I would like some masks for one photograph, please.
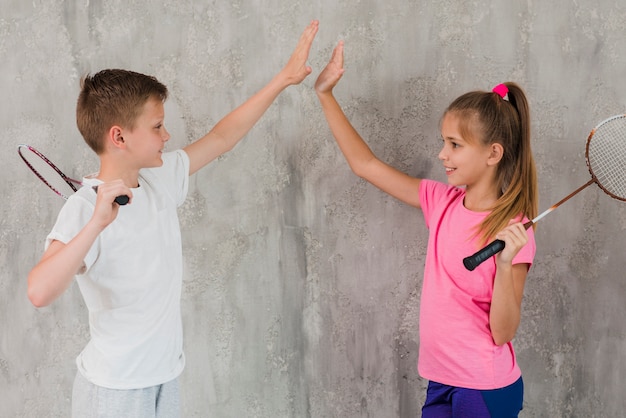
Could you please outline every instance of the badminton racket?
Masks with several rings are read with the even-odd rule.
[[[606,194],[615,199],[626,201],[626,115],[616,115],[603,121],[592,130],[587,139],[585,156],[587,165],[591,178],[587,183],[583,185],[530,221],[526,222],[523,226],[527,229],[571,198],[590,185],[596,183]],[[501,240],[495,240],[482,249],[463,260],[463,264],[468,270],[472,271],[483,262],[504,249],[505,243]]]
[[[18,153],[24,162],[33,173],[45,184],[58,195],[66,199],[84,185],[82,182],[71,178],[67,176],[45,156],[33,147],[21,143],[18,147]],[[116,196],[114,201],[120,205],[124,205],[128,203],[129,199],[126,195]],[[93,190],[97,193],[98,186],[92,186]]]

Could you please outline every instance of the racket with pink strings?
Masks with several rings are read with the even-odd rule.
[[[44,155],[33,147],[21,143],[18,147],[18,153],[29,169],[45,184],[54,192],[65,199],[66,199],[84,185],[82,182],[69,177],[66,175]],[[120,205],[126,205],[129,200],[128,195],[116,196],[114,201]],[[97,192],[98,186],[93,186],[94,191]]]
[[[586,162],[591,178],[587,183],[583,185],[530,221],[526,222],[523,226],[527,229],[584,189],[595,182],[606,194],[615,199],[626,201],[626,115],[616,115],[603,121],[592,130],[588,137],[586,145]],[[463,264],[471,272],[483,262],[504,249],[505,243],[501,240],[495,240],[482,249],[463,260]]]

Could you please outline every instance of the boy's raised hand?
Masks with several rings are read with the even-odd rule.
[[[311,46],[319,27],[319,21],[314,20],[307,26],[301,36],[295,49],[287,63],[281,72],[286,79],[288,85],[300,84],[312,71],[311,67],[307,65],[307,62]]]
[[[315,89],[318,94],[321,94],[331,92],[342,76],[344,72],[343,63],[344,59],[343,54],[343,49],[344,43],[340,41],[333,51],[332,57],[327,65],[317,78],[315,85]]]
[[[244,137],[265,112],[283,90],[288,86],[302,82],[311,72],[311,68],[306,64],[311,46],[318,29],[319,22],[315,19],[306,27],[299,40],[294,51],[285,66],[273,77],[269,83],[243,103],[224,117],[203,137],[184,148],[190,160],[189,169],[190,175],[232,148]]]

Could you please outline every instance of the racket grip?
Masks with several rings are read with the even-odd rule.
[[[486,260],[504,249],[505,245],[504,241],[497,239],[492,242],[474,254],[463,259],[463,263],[467,270],[472,271],[482,263]]]
[[[126,205],[129,201],[129,197],[126,195],[119,195],[121,196],[117,196],[114,200],[118,205]]]
[[[114,200],[114,202],[121,206],[126,205],[129,201],[129,197],[125,195],[119,195],[121,196],[117,196]],[[92,187],[95,192],[97,193],[98,190],[98,186],[97,185]]]

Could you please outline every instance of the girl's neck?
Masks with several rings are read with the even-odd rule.
[[[485,212],[491,210],[498,199],[501,196],[496,187],[492,187],[488,188],[484,187],[474,187],[466,186],[466,193],[464,199],[464,205],[468,210],[476,212]]]

